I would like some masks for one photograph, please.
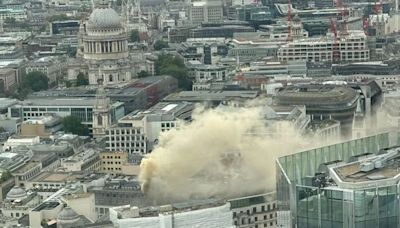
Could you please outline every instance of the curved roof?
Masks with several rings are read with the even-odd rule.
[[[113,9],[109,8],[97,8],[95,9],[94,9],[89,18],[88,23],[88,28],[93,29],[103,29],[118,28],[122,27],[119,15]]]
[[[291,86],[279,92],[274,98],[274,102],[279,105],[304,105],[309,106],[332,107],[347,107],[352,106],[356,103],[359,96],[357,92],[351,88],[343,86],[325,85],[305,85],[303,86]]]
[[[27,194],[25,190],[20,187],[16,186],[15,186],[7,193],[6,198],[8,200],[12,200],[23,199],[27,197]]]
[[[68,206],[61,211],[57,218],[58,221],[65,223],[72,222],[70,223],[77,221],[79,219],[79,215],[73,210]]]

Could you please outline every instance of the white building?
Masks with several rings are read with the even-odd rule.
[[[18,186],[14,186],[7,194],[6,198],[0,206],[0,227],[11,227],[18,224],[18,219],[29,213],[30,211],[40,203],[40,200],[36,193],[32,192],[28,192]]]
[[[0,9],[0,20],[4,20],[7,18],[13,18],[17,21],[23,21],[27,19],[27,14],[25,9]]]
[[[63,171],[67,172],[82,171],[98,171],[101,167],[100,168],[101,165],[99,155],[96,151],[90,149],[85,151],[78,154],[72,156],[66,159],[61,160],[61,168],[63,168]]]
[[[229,203],[220,203],[210,200],[203,203],[186,203],[147,208],[130,207],[130,205],[110,208],[110,219],[116,227],[121,227],[128,228],[132,227],[151,228],[161,227],[180,228],[196,227],[219,228],[233,228],[233,221]]]
[[[132,113],[122,118],[118,121],[118,125],[114,125],[106,130],[106,149],[112,151],[126,151],[130,153],[138,153],[142,154],[151,151],[154,145],[158,143],[158,140],[161,133],[177,127],[179,126],[179,122],[183,120],[187,120],[191,118],[191,114],[194,108],[194,104],[186,102],[169,103],[167,102],[161,102],[151,108],[143,112],[136,113]]]
[[[329,61],[333,61],[333,56],[335,49],[335,40],[333,34],[328,34],[327,36],[320,38],[316,38],[298,39],[283,45],[279,48],[277,53],[279,61],[287,62],[288,61],[299,60],[311,62]],[[338,37],[338,51],[340,54],[340,61],[346,62],[351,61],[368,61],[370,57],[370,53],[367,44],[367,38],[363,31],[349,31],[349,34],[345,37]]]
[[[223,8],[222,1],[220,0],[203,0],[205,1],[200,1],[192,2],[189,8],[189,21],[190,21],[192,25],[199,25],[204,22],[221,22],[223,19]]]

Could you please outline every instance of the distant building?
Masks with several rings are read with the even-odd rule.
[[[102,2],[95,7],[88,20],[81,23],[79,30],[79,44],[77,54],[77,58],[68,63],[68,80],[75,80],[80,71],[89,74],[89,84],[93,85],[97,85],[100,79],[104,85],[116,85],[122,83],[132,81],[134,70],[131,65],[129,58],[128,45],[128,35],[125,27],[124,27],[118,14],[106,4]]]
[[[199,25],[203,23],[204,22],[219,22],[223,20],[223,8],[222,1],[220,0],[205,0],[201,1],[196,1],[191,3],[189,7],[189,20],[192,25]]]
[[[32,72],[41,72],[45,75],[47,76],[49,85],[52,85],[56,83],[58,79],[62,78],[63,76],[63,71],[65,70],[65,66],[63,62],[55,57],[43,57],[28,64],[26,68],[26,74],[28,74]]]
[[[9,92],[16,88],[18,84],[17,75],[15,70],[10,68],[3,68],[1,69],[0,70],[0,93]]]
[[[8,116],[12,117],[16,117],[20,118],[24,120],[28,120],[34,117],[38,117],[50,114],[54,114],[60,116],[60,117],[73,116],[77,117],[81,122],[83,124],[89,128],[92,134],[93,122],[94,120],[93,115],[94,107],[95,109],[96,99],[90,98],[74,98],[66,99],[45,97],[47,98],[28,99],[21,103],[8,108]],[[110,120],[111,124],[115,122],[124,115],[124,107],[123,103],[119,102],[115,102],[110,105],[109,110],[111,119]]]
[[[352,132],[352,126],[359,100],[359,94],[354,90],[345,86],[327,85],[298,85],[296,86],[290,86],[279,92],[274,98],[274,103],[277,105],[305,105],[306,107],[307,114],[311,115],[311,119],[321,120],[328,119],[334,119],[340,121],[342,136],[351,136]]]
[[[66,172],[90,171],[96,172],[100,170],[101,168],[101,162],[97,151],[91,150],[86,149],[86,150],[82,152],[69,157],[61,160],[61,169]]]
[[[333,35],[329,33],[327,37],[317,38],[311,38],[293,41],[281,46],[278,51],[278,61],[284,61],[301,60],[309,62],[323,62],[325,61],[330,62],[334,60],[333,55],[335,47]],[[339,38],[339,43],[340,61],[346,62],[363,61],[368,61],[370,58],[369,47],[368,49],[366,36],[363,31],[349,31],[349,35],[344,39]]]
[[[61,118],[57,116],[41,116],[43,117],[38,117],[32,118],[29,120],[23,121],[21,125],[21,130],[20,135],[24,137],[29,137],[38,136],[40,137],[47,138],[52,135],[56,132],[62,129],[61,120]]]

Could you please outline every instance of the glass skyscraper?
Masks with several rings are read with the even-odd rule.
[[[356,183],[356,187],[346,188],[337,184],[317,186],[311,182],[312,178],[319,174],[326,164],[341,164],[345,167],[357,157],[366,156],[374,157],[385,148],[398,145],[399,141],[398,133],[391,132],[371,136],[298,153],[282,157],[277,160],[277,192],[278,214],[278,227],[320,228],[390,228],[400,227],[399,201],[400,189],[399,183],[396,178],[400,172],[400,166],[389,181],[382,180],[376,181],[372,180]]]

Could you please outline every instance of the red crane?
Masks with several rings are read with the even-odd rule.
[[[341,30],[341,34],[339,35],[346,36],[348,33],[348,14],[347,10],[343,5],[343,4],[342,0],[335,0],[335,3],[338,10],[340,11],[342,23]]]
[[[338,36],[337,27],[336,21],[331,18],[330,17],[331,30],[334,36],[334,41],[332,49],[332,61],[336,63],[340,61],[340,52]]]
[[[291,0],[288,0],[288,13],[287,17],[288,15],[287,21],[288,19],[288,35],[287,40],[290,41],[292,40],[292,33],[291,35],[292,29],[291,30],[292,23],[292,15],[290,14],[292,14],[291,10],[292,12],[292,7]]]

